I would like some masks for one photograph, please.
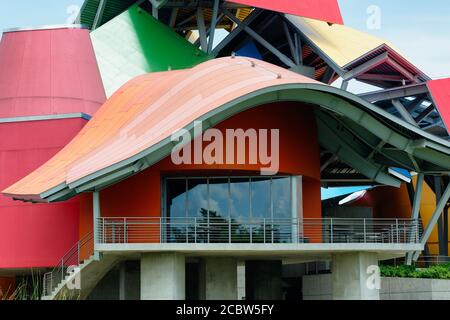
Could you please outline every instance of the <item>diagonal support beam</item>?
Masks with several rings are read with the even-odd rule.
[[[386,52],[382,54],[357,67],[346,73],[343,77],[344,80],[350,80],[356,78],[360,75],[371,70],[376,67],[388,61],[389,57],[387,52]]]
[[[245,25],[237,18],[231,13],[227,10],[225,8],[224,12],[226,16],[239,26],[241,26],[245,32],[246,32],[255,40],[272,53],[285,64],[290,67],[295,67],[296,65],[293,61],[281,52],[262,37],[247,25],[245,23]]]
[[[395,99],[391,101],[396,110],[397,110],[402,118],[409,123],[417,127],[418,127],[418,125],[412,116],[406,109],[404,106],[399,100]]]
[[[100,1],[95,18],[91,29],[92,31],[96,29],[100,24],[102,20],[105,7],[106,7],[107,1],[108,0],[100,0]]]
[[[416,122],[419,123],[431,114],[435,109],[434,105],[431,105],[428,107],[418,115],[415,119]]]
[[[427,226],[424,231],[420,241],[422,245],[426,244],[430,236],[438,221],[441,217],[443,210],[447,203],[450,198],[450,183],[449,183],[437,204],[437,205]],[[414,253],[413,260],[416,261],[421,253],[418,251]]]
[[[214,0],[211,22],[209,33],[209,40],[207,49],[207,53],[211,53],[213,46],[218,18],[219,10],[219,0]]]
[[[227,45],[241,32],[243,31],[244,26],[246,26],[253,22],[253,21],[264,11],[260,9],[256,9],[243,21],[242,21],[240,25],[236,25],[238,26],[222,40],[212,51],[213,55],[215,56]]]
[[[196,16],[200,42],[201,49],[206,52],[208,47],[207,33],[206,30],[204,17],[202,8],[198,8]]]
[[[412,208],[412,216],[411,218],[418,221],[419,218],[420,206],[423,192],[424,174],[420,173],[417,178],[416,186],[416,190],[415,190]],[[408,265],[412,265],[413,256],[414,252],[408,252],[406,256],[406,260]],[[411,243],[414,239],[412,234],[411,237],[410,241]]]

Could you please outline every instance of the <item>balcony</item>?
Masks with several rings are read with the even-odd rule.
[[[98,220],[98,233],[97,244],[113,245],[128,244],[197,244],[201,245],[224,244],[240,245],[244,244],[267,245],[300,244],[304,245],[325,244],[381,244],[385,245],[408,244],[419,244],[422,231],[420,220],[402,219],[327,218],[317,219],[253,219],[236,221],[219,218],[175,218],[103,217]]]

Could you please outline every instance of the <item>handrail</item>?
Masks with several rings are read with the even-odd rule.
[[[45,273],[43,277],[43,296],[49,296],[53,291],[69,274],[73,267],[79,266],[83,261],[81,257],[81,253],[83,249],[87,247],[93,252],[94,248],[93,236],[93,232],[90,232],[84,236],[67,251],[59,261],[59,263],[54,267],[52,271]]]
[[[274,218],[231,219],[219,217],[115,217],[101,217],[98,222],[99,242],[107,244],[120,243],[265,243],[386,243],[419,243],[422,230],[420,220],[414,219],[380,219],[358,218],[308,218],[302,219]]]

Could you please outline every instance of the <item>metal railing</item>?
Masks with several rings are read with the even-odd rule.
[[[105,244],[134,243],[247,243],[264,244],[287,243],[418,243],[422,232],[420,220],[407,219],[349,219],[333,218],[311,219],[261,219],[228,220],[221,218],[149,218],[127,217],[118,218],[101,217],[98,222],[99,242]]]
[[[94,248],[94,243],[93,232],[90,232],[76,243],[73,247],[71,247],[61,259],[58,264],[53,270],[49,272],[44,274],[43,279],[43,296],[47,296],[51,295],[53,291],[69,274],[71,268],[78,266],[84,261],[83,257],[84,253],[87,253],[87,258],[91,256],[93,252]]]

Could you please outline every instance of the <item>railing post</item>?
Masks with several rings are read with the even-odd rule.
[[[195,216],[194,221],[194,242],[197,243],[197,219]]]
[[[330,218],[330,243],[333,243],[334,242],[333,229],[333,218]]]
[[[189,243],[188,236],[188,221],[185,221],[185,227],[186,239],[186,243]]]
[[[125,243],[129,242],[127,240],[127,219],[128,218],[124,217],[124,229],[123,242]]]
[[[367,243],[366,230],[366,218],[364,218],[363,221],[363,233],[364,243]]]
[[[99,228],[102,234],[102,243],[105,243],[105,218],[103,218],[105,217],[101,218],[101,226],[99,226]],[[95,237],[94,239],[94,245],[95,243]]]
[[[398,219],[396,219],[396,238],[398,244],[399,242],[399,228]]]
[[[232,227],[231,220],[230,218],[228,222],[229,232],[229,242],[231,245],[232,239]]]
[[[163,221],[162,219],[164,218],[160,217],[159,218],[159,226],[160,238],[159,242],[162,243],[163,243],[163,239],[162,235],[163,231]]]
[[[263,218],[263,241],[264,245],[266,241],[266,220],[267,219]]]
[[[61,283],[64,279],[64,259],[62,259],[61,262]]]

